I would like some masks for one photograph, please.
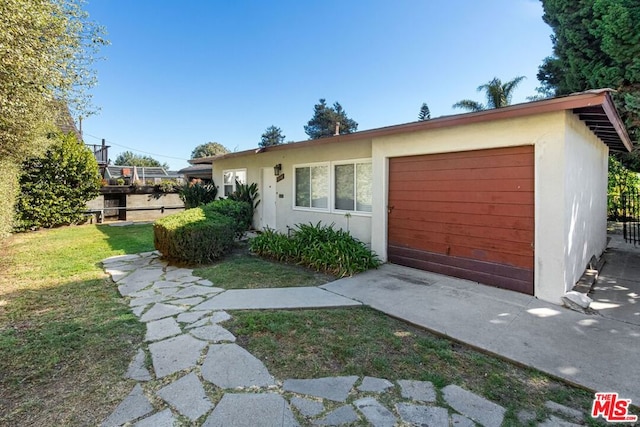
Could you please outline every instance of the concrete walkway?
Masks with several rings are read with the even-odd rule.
[[[137,381],[130,393],[113,411],[102,425],[169,426],[174,425],[249,426],[343,425],[358,422],[376,426],[412,425],[501,426],[506,409],[453,384],[438,391],[428,382],[403,379],[394,382],[381,378],[336,377],[311,379],[279,379],[272,376],[262,362],[234,342],[237,338],[222,326],[232,317],[224,310],[237,309],[338,307],[365,304],[424,327],[600,391],[615,391],[637,403],[637,367],[621,365],[618,361],[629,362],[638,349],[639,327],[615,320],[583,315],[540,302],[530,297],[477,284],[392,265],[319,287],[227,291],[193,274],[193,270],[169,266],[154,252],[114,257],[104,261],[104,266],[128,301],[132,311],[147,327],[145,342],[130,364],[125,377]],[[537,426],[582,425],[586,414],[550,401],[546,405],[552,415]],[[535,419],[535,414],[525,413],[517,414],[522,423]]]
[[[365,273],[326,284],[322,288],[361,302],[390,315],[524,365],[529,366],[582,387],[601,392],[618,392],[636,405],[640,404],[640,364],[636,361],[640,354],[639,289],[635,292],[629,289],[640,277],[640,253],[632,255],[618,248],[607,255],[609,259],[596,286],[595,299],[604,292],[603,287],[620,286],[614,290],[627,302],[628,309],[623,316],[581,314],[528,296],[467,281],[390,264]],[[621,252],[626,253],[625,257],[619,258]],[[626,266],[626,273],[621,269],[621,265]]]

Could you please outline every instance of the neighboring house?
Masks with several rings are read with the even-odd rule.
[[[178,182],[182,182],[183,176],[180,172],[167,171],[161,167],[144,167],[124,166],[107,166],[104,175],[104,179],[111,181],[115,181],[119,179],[125,179],[126,185],[130,185],[135,181],[134,177],[134,173],[137,173],[137,181],[144,185],[152,185],[159,184],[164,180],[174,180]]]
[[[298,223],[335,223],[369,245],[382,260],[463,278],[532,295],[559,304],[561,296],[575,285],[592,257],[601,255],[606,246],[607,164],[609,150],[626,151],[631,149],[631,143],[607,90],[598,90],[491,110],[445,117],[320,139],[228,154],[212,158],[214,181],[223,185],[220,197],[234,190],[235,181],[259,183],[261,201],[254,219],[256,227],[284,231]]]
[[[208,161],[208,163],[196,164],[194,160],[190,160],[191,166],[184,168],[179,170],[178,173],[183,175],[186,182],[190,182],[194,180],[199,180],[206,184],[211,183],[212,181],[212,172],[211,161]]]

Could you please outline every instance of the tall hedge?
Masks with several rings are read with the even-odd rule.
[[[13,228],[15,208],[15,203],[18,192],[18,184],[19,166],[6,158],[0,161],[0,239],[9,235]]]
[[[99,195],[100,179],[97,162],[92,152],[71,133],[64,135],[56,135],[52,144],[43,157],[34,157],[24,162],[19,180],[20,190],[16,205],[16,229],[21,230],[78,223],[84,220],[83,213],[86,209],[86,202]]]

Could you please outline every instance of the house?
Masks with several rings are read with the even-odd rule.
[[[608,90],[596,90],[497,109],[438,118],[314,140],[228,154],[211,158],[214,182],[220,185],[219,196],[224,197],[235,189],[236,182],[258,182],[261,202],[254,218],[256,228],[284,231],[298,223],[332,223],[349,231],[372,248],[382,260],[449,275],[533,295],[544,300],[560,304],[562,295],[575,285],[593,256],[598,257],[606,247],[607,161],[609,151],[629,151],[632,145],[617,113]]]
[[[197,163],[198,159],[193,159],[188,162],[192,165],[190,166],[179,170],[178,173],[183,175],[186,182],[190,182],[194,180],[199,180],[206,184],[211,183],[212,179],[212,172],[211,161],[206,159],[204,163]]]
[[[161,167],[144,167],[124,166],[110,166],[112,165],[106,167],[104,178],[115,185],[117,180],[122,179],[127,185],[131,185],[134,181],[138,181],[141,185],[153,185],[162,183],[163,180],[171,180],[181,184],[183,179],[182,174],[178,172],[168,171]],[[137,173],[137,179],[134,179],[134,172]]]

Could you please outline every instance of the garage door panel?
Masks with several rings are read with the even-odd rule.
[[[409,224],[410,221],[419,222],[435,222],[443,224],[450,224],[455,227],[461,228],[474,227],[485,227],[502,228],[510,230],[533,230],[530,217],[506,216],[475,213],[471,210],[467,213],[428,212],[422,217],[419,211],[401,211],[395,212],[394,209],[393,221],[390,221],[390,228],[397,229],[423,227],[422,225],[413,223]]]
[[[517,178],[512,180],[496,179],[470,180],[466,180],[463,190],[467,192],[484,191],[500,192],[507,191],[533,191],[535,183],[533,179],[529,178]],[[461,191],[460,186],[460,180],[424,181],[418,181],[413,180],[409,181],[395,181],[389,184],[389,191],[394,193],[395,198],[395,191]]]
[[[484,283],[528,293],[533,293],[534,235],[534,159],[532,146],[495,149],[389,159],[389,181],[388,256],[390,261],[478,281]]]
[[[517,146],[515,147],[507,147],[484,150],[478,150],[454,152],[449,152],[415,156],[399,157],[393,159],[396,164],[400,164],[413,163],[417,161],[448,161],[458,159],[465,159],[470,158],[477,159],[492,158],[502,156],[516,156],[523,155],[523,161],[527,161],[526,157],[533,152],[533,146]],[[530,158],[528,161],[532,161]]]
[[[492,180],[507,179],[528,178],[532,177],[530,170],[531,166],[520,166],[512,168],[489,168],[485,169],[481,168],[460,170],[434,170],[412,171],[404,169],[393,172],[395,181],[400,182],[425,181],[462,180]]]
[[[402,171],[410,171],[415,172],[441,170],[455,170],[459,171],[470,170],[481,168],[510,168],[516,166],[533,166],[533,159],[527,156],[523,156],[519,155],[507,155],[497,156],[491,155],[483,156],[470,156],[465,158],[453,159],[433,159],[409,161],[400,163]]]
[[[489,219],[485,225],[469,226],[462,226],[458,224],[433,221],[415,220],[404,220],[401,226],[393,226],[394,233],[389,233],[390,238],[399,232],[405,231],[409,232],[413,231],[417,232],[438,233],[444,235],[460,236],[464,238],[475,238],[484,239],[490,242],[497,240],[501,242],[529,243],[533,242],[534,236],[534,230],[522,228],[496,226],[495,222],[491,223]],[[529,225],[523,221],[522,226]]]
[[[530,203],[530,195],[526,192],[515,191],[501,192],[491,192],[479,191],[475,192],[463,191],[406,191],[403,190],[395,192],[394,198],[390,200],[390,205],[395,206],[393,203],[397,200],[426,202],[424,208],[428,208],[428,202],[440,201],[447,202],[486,203],[509,204],[523,205]]]
[[[517,266],[526,267],[532,267],[532,255],[531,241],[525,242],[502,241],[470,236],[448,234],[429,231],[401,230],[389,236],[389,243],[401,247],[409,247],[417,249],[430,251],[446,255],[465,257],[486,261],[506,263]],[[435,251],[433,244],[437,244],[440,249]]]
[[[533,280],[533,271],[524,269],[512,269],[498,264],[484,263],[477,261],[469,263],[470,260],[462,259],[452,264],[450,259],[444,259],[436,254],[432,254],[400,248],[389,247],[389,261],[398,264],[451,276],[463,278],[481,283],[485,283],[527,294],[533,295],[531,284]]]
[[[514,217],[533,218],[533,211],[532,206],[527,205],[485,204],[474,204],[463,202],[433,202],[429,203],[428,208],[424,210],[424,202],[409,201],[393,200],[393,218],[413,218],[418,219],[428,217],[442,213],[463,214],[466,218],[472,215],[497,215],[496,222],[508,217]]]

